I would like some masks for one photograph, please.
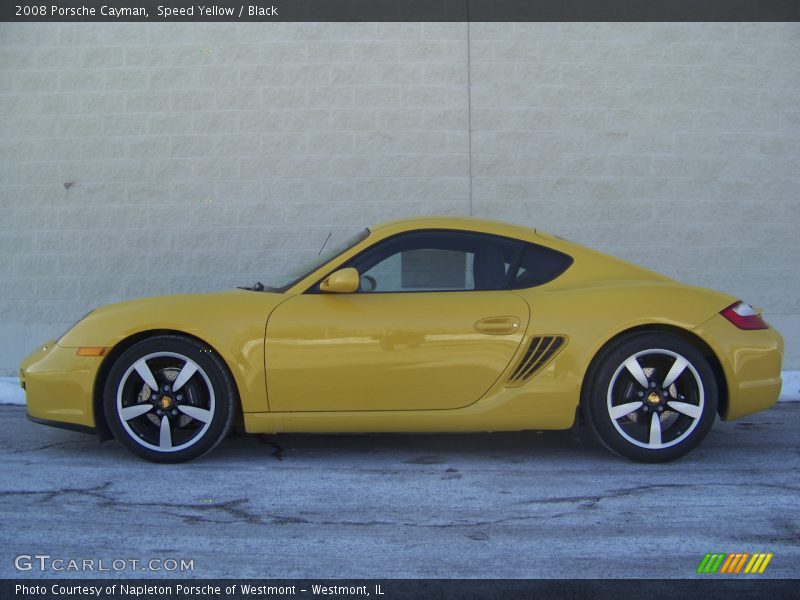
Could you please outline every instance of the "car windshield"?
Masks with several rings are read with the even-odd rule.
[[[288,273],[265,286],[266,290],[282,292],[285,291],[312,273],[331,260],[340,255],[362,241],[367,238],[370,232],[369,229],[365,228],[356,234],[351,236],[339,243],[328,247],[323,244],[324,251],[322,251],[310,261],[308,261],[293,269]]]

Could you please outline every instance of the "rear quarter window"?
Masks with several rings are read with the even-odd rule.
[[[515,275],[510,284],[510,289],[523,289],[542,285],[555,279],[565,272],[573,262],[573,257],[556,250],[530,243],[523,243],[523,248],[518,267]]]

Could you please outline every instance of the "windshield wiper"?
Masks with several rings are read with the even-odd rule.
[[[243,286],[238,286],[238,289],[242,289],[244,290],[261,292],[265,289],[264,285],[260,282],[256,282],[253,286],[249,287]]]

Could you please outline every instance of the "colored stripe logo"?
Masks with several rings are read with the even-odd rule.
[[[763,574],[767,566],[773,557],[773,553],[756,553],[752,554],[744,553],[710,553],[705,555],[701,562],[697,568],[696,572],[700,574]]]

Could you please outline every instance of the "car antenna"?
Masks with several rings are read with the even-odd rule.
[[[332,234],[332,232],[329,232],[329,233],[322,245],[318,253],[320,256],[325,246],[330,238]]]

